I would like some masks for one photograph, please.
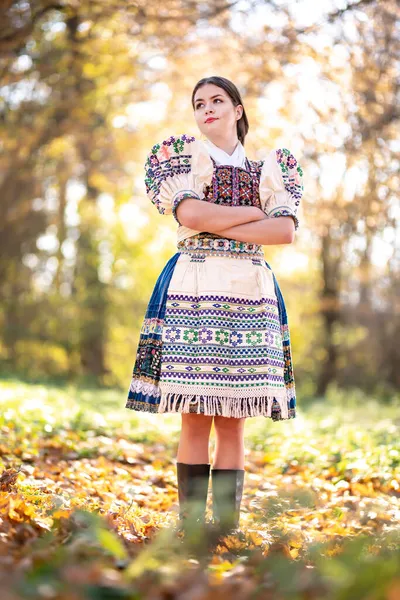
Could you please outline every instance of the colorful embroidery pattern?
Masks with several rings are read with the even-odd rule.
[[[200,198],[194,190],[180,190],[172,200],[166,204],[161,202],[160,197],[161,186],[164,181],[177,175],[191,173],[191,161],[190,144],[195,141],[195,137],[184,134],[180,137],[172,136],[160,144],[155,144],[145,163],[145,181],[146,191],[152,202],[161,214],[168,214],[172,212],[174,219],[180,224],[176,215],[176,211],[179,204],[183,199],[190,197]],[[247,159],[245,168],[222,165],[217,165],[211,156],[214,167],[214,172],[211,184],[204,187],[204,200],[222,205],[237,206],[257,206],[261,208],[259,193],[260,177],[264,161],[251,161]],[[274,207],[267,215],[271,217],[290,216],[294,219],[296,230],[299,225],[297,210],[304,190],[303,179],[303,171],[297,160],[286,147],[275,150],[277,163],[280,169],[285,189],[289,193],[290,201],[287,205]],[[185,153],[185,143],[188,149]]]
[[[285,395],[284,368],[284,359],[278,307],[276,299],[268,298],[253,301],[216,295],[201,296],[177,294],[168,294],[163,333],[163,358],[161,366],[161,376],[164,387],[172,393],[182,391],[200,396],[213,394],[217,397],[219,389],[234,399],[243,389],[249,399],[259,397],[259,391],[262,387],[264,396],[267,389],[272,401],[273,397]],[[236,352],[232,355],[232,345]]]
[[[181,225],[177,217],[176,211],[181,201],[186,198],[192,198],[200,200],[200,198],[194,191],[188,190],[182,190],[175,195],[172,201],[172,213],[174,218],[179,225]]]
[[[292,209],[288,207],[274,207],[268,214],[269,218],[270,217],[289,216],[293,218],[295,225],[295,230],[298,229],[299,223],[299,221],[296,215]]]
[[[167,263],[158,278],[149,301],[140,333],[139,342],[132,377],[128,399],[126,407],[131,409],[135,405],[137,410],[142,410],[150,412],[158,412],[160,397],[159,383],[162,352],[162,333],[165,315],[168,286],[176,264],[179,258],[179,253],[176,253]],[[134,404],[130,405],[133,400]]]
[[[157,208],[161,215],[166,213],[166,207],[161,205],[159,198],[161,184],[169,177],[173,177],[177,175],[190,173],[191,167],[191,154],[184,154],[183,152],[185,143],[189,144],[195,141],[194,137],[184,134],[180,137],[172,136],[160,144],[154,145],[145,163],[145,182],[146,192],[149,196],[152,202]]]
[[[262,297],[256,300],[213,294],[199,296],[192,294],[168,294],[172,262],[175,266],[179,252],[167,264],[156,285],[150,305],[158,307],[155,313],[148,313],[143,325],[126,408],[151,412],[195,412],[205,414],[223,414],[227,416],[253,416],[260,414],[277,421],[296,417],[296,404],[289,334],[285,306],[277,283],[274,276],[275,297]],[[161,395],[160,379],[168,392]],[[225,257],[229,250],[219,249],[220,255]],[[170,277],[163,275],[168,266]],[[162,341],[160,347],[160,328],[162,328]],[[248,253],[248,260],[252,261],[252,255]],[[159,312],[163,305],[164,313]]]
[[[203,232],[178,243],[178,251],[166,264],[156,283],[143,321],[126,408],[154,413],[169,412],[184,412],[240,417],[263,415],[277,421],[296,417],[296,400],[289,330],[284,301],[275,277],[265,272],[271,268],[265,261],[261,245],[233,240]],[[146,162],[146,190],[160,213],[172,213],[177,223],[176,210],[183,198],[195,197],[193,190],[181,189],[174,195],[165,194],[166,182],[177,175],[190,173],[192,156],[190,144],[196,139],[185,134],[179,137],[172,136],[160,144],[154,146]],[[204,188],[205,200],[224,205],[261,207],[259,193],[261,172],[264,162],[246,160],[246,168],[241,168],[214,164],[212,183]],[[293,216],[298,227],[296,212],[303,191],[301,167],[288,149],[276,150],[276,157],[286,190],[290,197],[289,205],[273,207],[269,216]],[[225,277],[214,278],[214,287],[208,287],[210,279],[204,275],[214,269],[213,260]],[[170,291],[169,285],[182,255],[174,291]],[[238,286],[244,272],[250,285]],[[220,292],[220,279],[225,279],[227,293]],[[180,276],[187,287],[185,293],[180,291]],[[231,259],[238,261],[231,271],[228,267]],[[236,287],[234,292],[229,289],[234,280]],[[160,199],[161,186],[165,199]],[[217,257],[226,261],[222,266]]]
[[[297,160],[287,148],[276,149],[276,159],[281,170],[284,186],[291,199],[290,205],[274,207],[269,214],[270,217],[289,216],[293,217],[295,224],[295,230],[300,225],[297,216],[297,208],[300,204],[300,200],[303,194],[304,188],[302,177],[303,177],[303,171]]]
[[[287,315],[284,300],[277,281],[274,274],[273,275],[275,289],[279,310],[279,317],[283,342],[284,364],[284,379],[287,392],[290,398],[295,398],[295,384],[291,352],[290,335]],[[266,262],[267,267],[271,270],[271,266]],[[295,399],[294,401],[293,408],[295,405]]]
[[[241,254],[245,255],[252,254],[264,257],[262,246],[258,244],[247,242],[241,242],[236,240],[223,238],[210,234],[204,234],[204,233],[181,240],[177,245],[178,249],[182,252],[187,251],[191,252],[195,250],[201,250],[209,256],[209,252],[216,251],[220,254],[220,250],[229,251],[236,257]]]
[[[246,158],[246,168],[235,167],[228,165],[217,165],[212,158],[214,166],[214,173],[211,185],[206,187],[204,191],[205,197],[207,201],[221,205],[238,206],[256,206],[261,207],[259,193],[259,189],[262,161],[251,161]]]

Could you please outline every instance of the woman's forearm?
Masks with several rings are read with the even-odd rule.
[[[179,221],[181,224],[197,231],[204,231],[220,235],[219,231],[232,227],[253,222],[266,220],[266,215],[262,210],[254,206],[223,206],[191,198],[186,198],[178,205],[176,213]]]
[[[243,224],[237,226],[225,228],[216,232],[220,236],[241,241],[265,245],[288,244],[293,242],[295,229],[294,220],[290,217],[278,217],[268,218],[255,222]]]

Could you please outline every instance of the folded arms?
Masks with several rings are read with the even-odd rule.
[[[206,202],[198,199],[186,198],[180,202],[176,212],[179,222],[183,225],[195,230],[216,234],[222,237],[264,245],[288,244],[293,242],[294,238],[295,226],[294,220],[285,216],[270,218],[259,208],[254,206],[223,206]]]

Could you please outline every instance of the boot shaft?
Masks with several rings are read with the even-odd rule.
[[[220,528],[222,532],[227,532],[230,530],[238,528],[240,516],[240,508],[243,492],[245,469],[211,469],[212,485],[212,490],[213,512],[214,521]]]
[[[178,487],[179,509],[179,517],[181,521],[191,518],[198,520],[203,520],[206,508],[209,482],[210,463],[196,464],[190,464],[177,462],[177,475]]]

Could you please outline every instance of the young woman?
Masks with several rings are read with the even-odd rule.
[[[247,417],[264,416],[276,421],[294,418],[296,404],[288,325],[284,303],[277,281],[264,257],[262,246],[291,243],[298,225],[297,212],[303,190],[302,169],[295,158],[287,148],[271,149],[263,161],[251,161],[245,155],[244,144],[249,125],[240,94],[233,82],[221,77],[209,77],[198,81],[191,96],[195,119],[204,140],[187,135],[173,136],[155,145],[147,157],[145,183],[148,196],[161,214],[172,214],[177,222],[177,252],[167,263],[156,282],[143,323],[126,408],[156,413],[181,412],[182,426],[177,458],[177,474],[181,524],[183,529],[188,517],[203,521],[206,504],[210,469],[209,456],[209,436],[213,420],[216,433],[216,451],[211,472],[214,522],[224,534],[238,528],[244,478],[244,422]]]

